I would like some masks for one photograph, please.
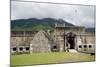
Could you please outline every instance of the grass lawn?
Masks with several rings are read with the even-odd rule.
[[[93,61],[95,60],[95,56],[91,56],[90,54],[76,53],[72,53],[62,52],[53,52],[49,53],[39,53],[27,54],[15,55],[11,55],[11,64],[12,66],[21,65],[32,65],[43,64],[47,64],[60,63],[75,62],[91,61]]]

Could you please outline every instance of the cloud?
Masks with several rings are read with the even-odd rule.
[[[76,25],[88,27],[94,27],[95,21],[95,6],[88,6],[76,5],[72,5],[56,4],[40,3],[28,2],[24,2],[12,1],[11,4],[11,18],[12,20],[16,19],[20,19],[35,18],[41,19],[44,18],[51,18],[60,19],[64,19],[64,20]]]

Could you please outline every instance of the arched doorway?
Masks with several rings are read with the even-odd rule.
[[[66,46],[70,49],[75,49],[75,34],[71,32],[67,34],[66,37]]]

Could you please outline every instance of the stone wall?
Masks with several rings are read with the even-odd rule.
[[[19,46],[30,45],[30,41],[31,41],[33,37],[11,37],[11,46],[16,45],[17,46],[21,45]]]
[[[59,51],[63,51],[67,48],[69,48],[65,45],[67,42],[68,41],[64,40],[64,35],[66,35],[71,32],[76,35],[75,38],[75,49],[78,50],[82,50],[80,51],[85,50],[87,50],[89,47],[90,44],[91,45],[95,46],[95,33],[89,33],[85,32],[85,28],[83,27],[63,27],[59,26],[61,27],[56,27],[54,31],[50,31],[46,32],[42,30],[37,32],[29,32],[25,31],[27,32],[24,32],[20,33],[22,32],[14,33],[16,32],[12,33],[15,34],[11,36],[11,52],[14,47],[19,48],[16,50],[19,50],[21,48],[26,49],[27,46],[29,48],[29,52],[32,53],[44,52]],[[86,46],[83,45],[87,45],[88,47],[88,48],[84,48],[86,49],[82,48]],[[22,52],[25,51],[24,49]],[[21,51],[16,51],[19,52]],[[81,48],[80,46],[81,44]]]
[[[94,51],[95,45],[95,33],[87,32],[85,32],[85,28],[83,27],[56,27],[55,32],[54,30],[55,34],[55,37],[56,35],[55,40],[57,43],[58,41],[59,49],[60,51],[64,51],[64,49],[68,48],[65,44],[64,46],[64,43],[65,42],[66,45],[66,40],[64,41],[64,36],[65,35],[66,35],[70,32],[71,32],[76,35],[74,42],[75,40],[75,49],[78,50],[80,49],[80,44],[82,46],[81,50],[84,51],[84,50],[91,51],[89,50]],[[83,48],[86,46],[87,46],[87,48]],[[92,47],[91,48],[91,46],[92,46]]]

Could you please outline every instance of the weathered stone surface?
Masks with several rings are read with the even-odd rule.
[[[37,31],[31,31],[30,33],[26,31],[22,31],[19,33],[18,34],[16,30],[16,35],[14,34],[11,35],[11,50],[14,48],[12,47],[15,47],[19,49],[20,47],[24,47],[22,48],[26,49],[24,48],[28,46],[30,49],[30,53],[44,52],[57,51],[69,51],[67,50],[73,48],[73,49],[81,51],[85,50],[89,50],[94,51],[95,45],[95,33],[89,33],[85,32],[85,28],[83,27],[76,27],[78,26],[70,27],[71,26],[67,27],[63,26],[62,28],[62,25],[58,27],[56,26],[54,30],[55,31],[49,31],[51,30],[45,31],[41,30],[36,32]],[[94,47],[89,48],[89,45],[91,45]],[[84,48],[84,45],[87,45],[87,48]],[[22,32],[24,34],[19,34]],[[81,45],[81,48],[78,47]],[[71,41],[71,42],[69,41],[70,39]],[[70,34],[71,32],[71,36]],[[24,51],[26,51],[25,49]],[[12,52],[14,51],[12,51],[10,51]],[[71,43],[72,42],[74,43]]]
[[[49,52],[50,50],[50,44],[48,39],[45,35],[45,32],[42,30],[38,32],[34,37],[31,42],[32,46],[32,52]]]

